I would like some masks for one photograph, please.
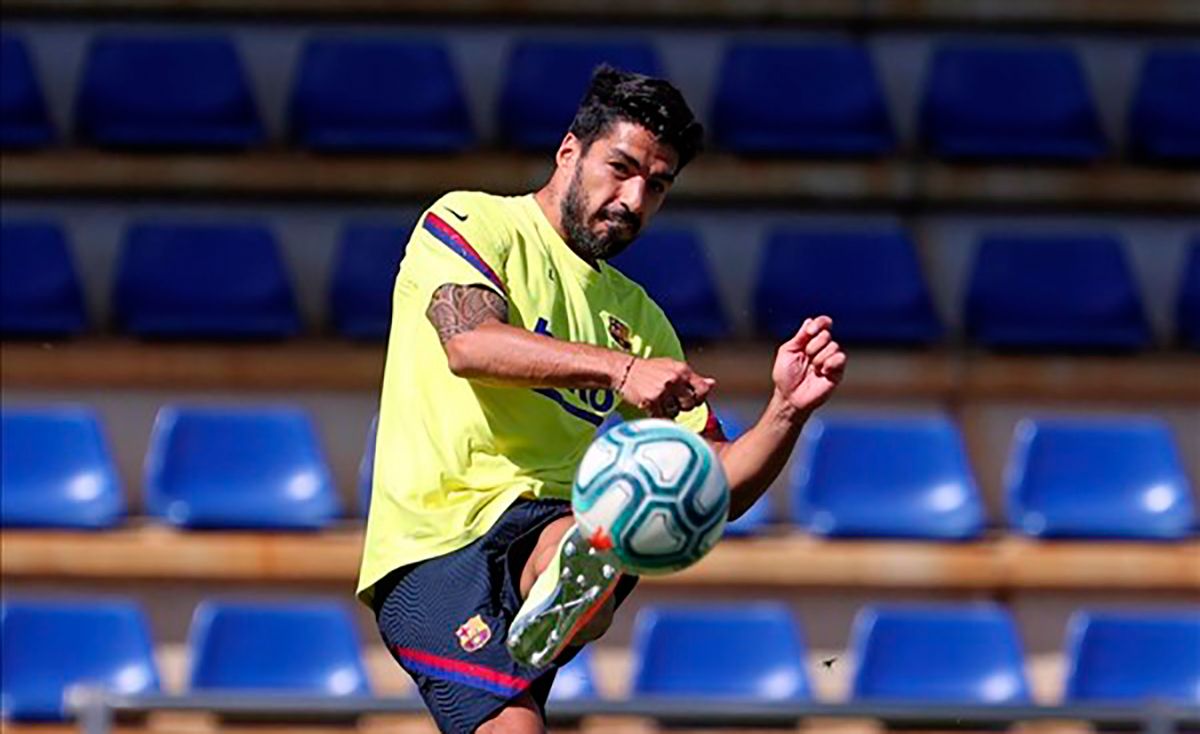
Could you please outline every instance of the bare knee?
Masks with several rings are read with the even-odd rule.
[[[545,728],[540,711],[530,695],[527,693],[512,701],[501,709],[491,718],[476,729],[476,734],[545,734]]]

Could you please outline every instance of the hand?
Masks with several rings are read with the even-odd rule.
[[[716,381],[695,373],[686,363],[667,358],[634,359],[622,383],[618,377],[619,392],[624,400],[652,416],[673,419],[680,413],[688,411],[703,403]]]
[[[825,315],[805,320],[797,334],[779,347],[772,372],[772,376],[777,392],[795,409],[806,412],[814,410],[825,402],[842,379],[847,358],[831,334],[832,319]]]

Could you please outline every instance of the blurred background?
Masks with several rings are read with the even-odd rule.
[[[1200,466],[1200,4],[1191,0],[815,0],[811,2],[464,0],[4,0],[0,90],[0,385],[3,401],[0,559],[3,729],[63,718],[63,686],[92,679],[127,693],[274,689],[308,695],[412,695],[410,683],[379,642],[370,614],[353,601],[392,279],[416,216],[445,190],[526,193],[541,184],[594,66],[602,62],[667,77],[681,88],[708,130],[708,151],[687,168],[649,232],[614,264],[646,287],[677,325],[695,368],[720,380],[715,405],[731,434],[752,422],[769,392],[773,347],[808,315],[829,313],[852,360],[843,390],[807,429],[787,472],[707,560],[677,576],[645,581],[606,635],[557,686],[555,696],[627,700],[663,694],[832,702],[887,700],[1047,704],[1165,699],[1200,706],[1200,564],[1195,493]],[[422,716],[347,729],[433,731]],[[623,722],[608,731],[654,730],[652,721]]]

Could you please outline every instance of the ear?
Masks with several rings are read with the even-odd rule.
[[[582,151],[582,142],[569,131],[564,137],[559,146],[555,156],[556,166],[563,167],[573,166],[577,161]]]

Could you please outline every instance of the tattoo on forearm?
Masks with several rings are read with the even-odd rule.
[[[425,315],[434,326],[443,346],[455,335],[470,331],[484,323],[493,320],[506,324],[508,317],[508,305],[505,298],[491,289],[480,285],[459,285],[447,284],[439,287],[434,291]]]

